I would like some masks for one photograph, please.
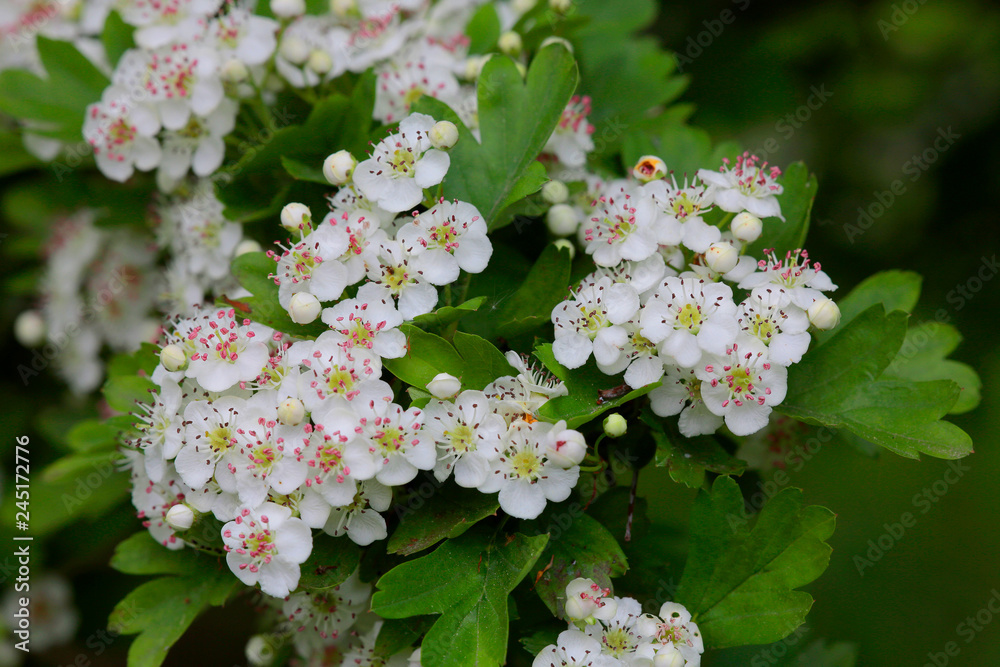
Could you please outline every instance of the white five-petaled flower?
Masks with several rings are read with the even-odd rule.
[[[554,154],[559,161],[566,167],[577,168],[583,167],[586,163],[587,154],[595,149],[592,137],[594,126],[588,122],[587,117],[591,111],[591,97],[574,95],[562,112],[560,119],[548,140],[543,152]]]
[[[103,92],[101,101],[88,106],[83,128],[83,136],[93,149],[97,166],[106,177],[124,183],[133,173],[136,168],[145,171],[155,168],[160,162],[162,155],[161,147],[155,136],[160,128],[160,122],[155,110],[148,106],[129,103],[127,90],[111,85]]]
[[[652,657],[653,648],[649,641],[653,632],[654,624],[642,611],[641,605],[633,598],[615,598],[617,606],[615,615],[606,621],[585,626],[584,633],[600,642],[601,654],[620,660],[622,665],[643,664],[631,662],[636,657]]]
[[[641,333],[638,318],[636,317],[619,327],[610,327],[605,335],[597,337],[594,342],[594,356],[599,369],[606,374],[613,375],[625,371],[624,382],[631,387],[638,388],[657,382],[663,374],[663,362],[659,354],[658,345],[647,338]]]
[[[627,283],[613,283],[611,277],[603,276],[592,282],[584,282],[576,290],[570,299],[559,304],[553,309],[551,318],[555,328],[555,339],[552,350],[558,362],[569,368],[577,368],[583,365],[591,355],[597,338],[615,337],[617,332],[611,330],[633,318],[639,307],[639,298],[634,288]]]
[[[511,427],[493,459],[493,469],[479,489],[483,493],[499,492],[499,502],[502,509],[513,517],[525,519],[535,519],[544,509],[547,501],[560,502],[568,498],[579,477],[579,466],[564,469],[547,457],[547,437],[551,431],[560,432],[566,429],[565,421],[554,424],[520,421]]]
[[[609,190],[593,203],[594,209],[589,222],[585,222],[582,227],[587,253],[591,255],[598,266],[615,266],[623,260],[640,261],[652,255],[661,243],[675,245],[681,238],[681,228],[671,229],[669,224],[659,225],[661,216],[654,201],[644,192],[625,185],[609,186]]]
[[[745,210],[761,218],[774,217],[784,220],[777,197],[783,192],[783,187],[776,180],[782,173],[778,167],[767,168],[767,161],[758,164],[759,158],[746,152],[737,158],[735,167],[731,167],[728,158],[723,159],[724,165],[718,170],[700,169],[697,177],[714,188],[714,203],[723,210],[738,213]]]
[[[649,395],[652,410],[657,416],[665,417],[680,414],[678,426],[682,435],[689,437],[714,433],[723,424],[723,418],[709,411],[701,396],[702,381],[696,376],[694,369],[681,368],[672,364],[667,366],[660,386],[652,390]]]
[[[288,310],[293,294],[305,292],[315,295],[320,301],[332,301],[340,297],[349,282],[347,268],[336,259],[348,250],[348,240],[341,235],[334,226],[324,223],[278,255],[273,250],[268,253],[277,263],[273,278],[278,287],[279,303]]]
[[[391,503],[392,491],[390,487],[375,480],[367,480],[359,484],[358,490],[351,502],[343,506],[333,508],[323,530],[336,538],[345,534],[358,545],[364,546],[387,537],[387,527],[384,517],[379,513],[388,509]]]
[[[767,347],[758,339],[740,334],[735,342],[728,346],[723,355],[706,355],[695,371],[698,378],[702,380],[701,394],[706,406],[713,414],[723,417],[728,428],[736,435],[749,435],[766,426],[771,409],[785,398],[787,387],[787,369],[770,361],[767,352]]]
[[[237,433],[241,414],[246,410],[246,401],[236,396],[224,396],[215,401],[199,400],[188,403],[184,411],[185,443],[178,453],[175,462],[178,474],[192,489],[200,489],[214,476],[224,492],[236,493],[235,470],[239,455]]]
[[[438,303],[438,291],[410,263],[413,258],[398,241],[385,239],[380,242],[377,258],[366,267],[369,281],[386,287],[396,300],[399,313],[405,321],[409,321],[420,315],[431,312]]]
[[[654,294],[643,307],[639,318],[641,334],[652,343],[659,344],[661,352],[666,356],[674,359],[679,365],[689,367],[697,364],[704,352],[721,354],[734,339],[737,331],[736,316],[736,307],[732,299],[732,290],[727,284],[707,282],[700,279],[667,277],[661,284]]]
[[[344,638],[359,616],[365,612],[371,595],[371,585],[362,582],[356,570],[343,582],[329,589],[294,593],[285,599],[282,609],[283,614],[295,632],[294,640],[298,649],[304,649],[303,654],[308,655],[330,643]]]
[[[672,174],[670,180],[662,179],[655,180],[642,187],[650,195],[670,222],[679,225],[682,229],[681,244],[698,253],[704,253],[711,244],[719,240],[722,234],[719,228],[706,223],[701,216],[713,207],[713,191],[695,179],[689,186],[686,178],[682,187],[678,185]]]
[[[197,38],[202,34],[207,19],[220,8],[221,0],[165,0],[154,2],[142,0],[124,0],[116,5],[124,21],[137,28],[134,35],[135,43],[145,49],[156,49],[172,42],[190,41]]]
[[[782,366],[798,363],[808,348],[810,341],[810,336],[808,332],[809,320],[806,312],[790,303],[790,298],[783,288],[775,287],[761,287],[754,289],[751,293],[740,305],[738,320],[739,327],[746,334],[757,338],[768,346],[771,361]]]
[[[487,226],[476,207],[466,202],[455,201],[451,202],[441,199],[435,206],[415,217],[412,223],[404,225],[397,233],[397,239],[405,250],[413,255],[412,266],[426,280],[435,285],[447,285],[458,279],[460,269],[472,273],[480,273],[485,269],[492,254],[492,245],[487,236]]]
[[[415,49],[414,52],[380,65],[375,69],[376,83],[376,92],[373,116],[386,123],[392,123],[409,113],[411,106],[424,95],[448,102],[454,102],[459,89],[459,84],[454,74],[443,64],[437,62]]]
[[[447,153],[433,148],[428,135],[435,122],[433,118],[424,114],[411,114],[400,123],[399,132],[384,139],[374,147],[371,157],[359,163],[355,169],[353,177],[355,185],[368,198],[387,211],[399,212],[415,208],[423,199],[423,189],[437,185],[442,181],[450,165],[450,158]]]
[[[300,566],[309,556],[312,550],[312,536],[310,530],[301,519],[292,517],[290,508],[270,502],[266,502],[255,508],[243,508],[234,520],[225,524],[222,529],[222,537],[227,555],[226,560],[231,570],[245,585],[252,586],[259,583],[263,593],[282,599],[297,587],[300,576]]]
[[[601,643],[596,639],[575,628],[571,628],[559,634],[556,644],[545,646],[532,662],[532,667],[614,667],[621,663],[613,657],[602,653]]]
[[[322,321],[332,328],[340,337],[340,344],[346,349],[362,348],[381,358],[401,358],[405,353],[406,340],[404,335],[397,327],[403,322],[403,318],[395,308],[391,293],[387,287],[373,283],[366,283],[359,288],[356,298],[344,300],[323,311]]]
[[[507,425],[503,418],[491,412],[489,400],[482,391],[464,391],[452,401],[433,401],[424,408],[424,435],[437,446],[438,458],[434,470],[435,477],[442,482],[448,478],[454,469],[455,480],[458,485],[467,488],[476,488],[482,484],[491,470],[490,456],[496,456],[496,450],[507,430]]]
[[[269,351],[266,342],[274,332],[267,327],[253,323],[248,319],[237,322],[234,308],[216,311],[192,341],[195,350],[189,357],[189,363],[184,375],[196,380],[206,391],[221,392],[239,383],[252,381],[258,376],[268,359]]]
[[[808,309],[816,299],[821,298],[824,291],[832,291],[837,289],[827,274],[821,270],[821,264],[810,260],[808,252],[804,249],[787,252],[783,260],[778,259],[773,249],[766,251],[767,260],[758,261],[758,271],[750,274],[741,280],[738,286],[742,289],[753,289],[769,285],[773,285],[784,289],[793,305],[804,310]]]
[[[308,411],[317,411],[325,407],[337,407],[346,408],[348,402],[355,399],[363,382],[377,382],[381,372],[381,359],[365,346],[352,347],[343,345],[343,336],[334,330],[322,333],[315,341],[299,341],[288,350],[292,361],[306,367],[298,376],[298,394]]]
[[[674,602],[667,602],[662,605],[659,611],[653,642],[661,646],[657,649],[657,654],[664,650],[670,655],[675,649],[684,660],[683,667],[700,667],[701,655],[704,651],[704,644],[699,627],[692,619],[692,615],[684,606]]]

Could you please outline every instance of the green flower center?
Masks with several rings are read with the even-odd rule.
[[[768,344],[776,329],[773,322],[770,319],[762,317],[760,314],[756,314],[751,324],[751,330],[753,335]]]
[[[404,175],[410,177],[415,176],[414,167],[416,160],[412,151],[407,149],[399,148],[394,151],[393,156],[389,163],[397,175]]]
[[[449,438],[451,447],[458,453],[463,453],[475,449],[475,443],[473,430],[469,425],[461,424],[449,431],[444,432],[445,437]]]
[[[539,475],[541,468],[541,460],[532,450],[522,450],[515,455],[511,462],[512,470],[517,477],[533,481]]]
[[[697,334],[703,321],[702,314],[699,307],[693,304],[689,303],[682,307],[677,317],[677,322],[680,327],[689,329],[692,333]]]
[[[214,452],[223,452],[230,448],[233,436],[232,431],[229,427],[218,427],[205,433],[210,447]]]
[[[608,653],[617,658],[620,657],[629,650],[632,646],[631,638],[628,632],[619,628],[610,631],[605,634],[604,643]]]

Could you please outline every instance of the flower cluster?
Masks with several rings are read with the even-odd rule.
[[[695,179],[679,185],[654,155],[643,158],[634,170],[635,180],[602,183],[597,177],[585,178],[587,201],[555,205],[549,212],[550,229],[563,235],[575,235],[597,266],[551,314],[556,338],[552,348],[557,360],[568,368],[579,368],[592,357],[601,371],[610,375],[624,372],[624,382],[634,389],[660,382],[650,393],[653,412],[663,417],[680,414],[680,433],[691,436],[713,433],[724,423],[735,435],[750,435],[766,426],[771,409],[785,398],[787,366],[799,362],[810,344],[809,324],[823,330],[835,326],[840,317],[835,304],[821,293],[837,288],[804,249],[779,257],[770,249],[760,261],[744,253],[763,231],[761,216],[780,217],[778,171],[746,153],[731,167],[727,160],[719,171],[700,170]],[[703,219],[715,208],[727,213],[718,224],[730,223],[726,233]]]
[[[568,584],[566,590],[566,611],[570,621],[570,628],[560,633],[556,642],[542,649],[533,661],[533,667],[560,667],[568,665],[579,667],[637,667],[644,664],[659,667],[699,667],[704,647],[699,628],[687,610],[680,604],[669,602],[662,604],[658,615],[643,613],[640,603],[633,598],[612,596],[610,590],[601,587],[591,579],[578,578]]]

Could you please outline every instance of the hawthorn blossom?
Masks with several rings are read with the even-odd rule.
[[[666,225],[658,225],[659,212],[651,197],[630,187],[620,186],[608,188],[607,194],[602,194],[593,205],[594,210],[589,222],[582,225],[587,254],[592,255],[597,266],[615,266],[623,260],[640,261],[656,252],[659,244],[676,244],[680,239],[680,226],[673,230]]]
[[[471,273],[480,273],[485,269],[492,254],[492,245],[487,236],[487,226],[476,206],[456,200],[452,202],[441,199],[435,206],[415,217],[412,223],[404,225],[397,233],[397,239],[405,250],[413,255],[412,266],[425,280],[435,285],[446,285],[456,281],[461,270]]]
[[[224,396],[214,401],[199,400],[188,403],[184,411],[185,433],[185,443],[176,456],[175,463],[178,473],[188,486],[198,490],[214,477],[224,491],[234,493],[237,489],[234,475],[239,454],[237,435],[241,415],[246,409],[246,400],[235,396]]]
[[[425,56],[419,49],[410,53],[377,66],[375,70],[376,82],[376,93],[373,117],[389,125],[407,115],[415,102],[425,95],[447,102],[453,101],[459,91],[459,84],[453,73],[446,67]]]
[[[583,630],[586,635],[599,643],[602,655],[622,661],[623,665],[643,664],[633,661],[635,657],[652,659],[653,647],[648,643],[655,629],[655,624],[650,618],[642,613],[641,605],[635,599],[615,597],[617,605],[614,616],[606,621],[585,626]]]
[[[662,179],[655,180],[642,187],[656,203],[666,217],[666,224],[676,224],[682,228],[681,243],[697,253],[704,253],[711,244],[717,242],[721,237],[721,231],[717,227],[707,224],[702,218],[702,214],[710,211],[714,203],[713,190],[695,179],[689,184],[686,177],[682,186],[678,185],[672,174],[670,180]]]
[[[769,348],[768,355],[773,362],[786,367],[801,360],[810,343],[810,336],[807,330],[809,326],[809,318],[803,310],[791,304],[789,295],[782,288],[762,287],[753,290],[749,296],[740,304],[740,311],[737,321],[740,329],[746,334],[757,338]]]
[[[179,412],[183,397],[179,385],[175,382],[167,380],[160,384],[158,392],[152,395],[153,403],[137,403],[139,412],[135,414],[140,435],[134,443],[144,450],[145,457],[146,473],[153,482],[161,482],[165,471],[165,462],[174,459],[183,444],[183,421]]]
[[[692,437],[714,433],[723,424],[723,418],[710,411],[706,406],[701,394],[703,382],[697,376],[694,369],[679,367],[671,364],[666,366],[664,375],[660,386],[654,389],[648,394],[652,411],[658,416],[665,417],[680,414],[678,425],[682,435]]]
[[[438,302],[438,293],[436,288],[426,280],[422,274],[410,266],[411,256],[398,241],[383,239],[379,245],[377,260],[367,265],[367,277],[372,283],[385,286],[397,301],[397,308],[404,321],[409,321],[420,315],[433,311]]]
[[[736,307],[732,299],[732,290],[727,284],[706,282],[700,279],[667,277],[643,307],[639,318],[641,335],[649,341],[660,345],[661,353],[676,360],[679,365],[688,367],[697,364],[703,352],[720,353],[734,340],[737,331]]]
[[[341,431],[340,428],[348,428],[356,422],[356,416],[352,411],[334,407],[328,407],[312,416],[316,425],[312,432],[310,443],[305,452],[305,460],[308,467],[308,477],[304,483],[333,507],[343,507],[352,503],[358,491],[358,483],[372,479],[378,468],[367,444],[362,438],[356,438],[356,431]]]
[[[323,646],[327,643],[339,640],[347,636],[349,629],[366,610],[371,596],[371,585],[362,582],[357,570],[344,581],[329,589],[314,591],[303,591],[292,594],[286,598],[282,606],[282,613],[289,624],[295,630],[294,639],[298,650],[307,652]]]
[[[436,120],[424,114],[411,114],[400,123],[398,133],[391,135],[374,146],[371,157],[357,164],[353,176],[354,183],[365,196],[387,211],[399,212],[414,208],[423,200],[423,189],[440,184],[450,166],[450,159],[447,153],[431,147],[429,133]]]
[[[637,317],[619,327],[610,327],[607,335],[596,337],[594,344],[594,357],[600,370],[609,375],[615,375],[625,370],[624,381],[629,387],[638,388],[657,382],[663,374],[663,361],[659,355],[658,345],[652,342],[641,333]]]
[[[661,645],[657,650],[657,656],[662,651],[670,654],[675,650],[684,660],[683,667],[700,667],[701,655],[704,651],[704,644],[699,627],[692,619],[691,613],[683,606],[674,602],[666,602],[660,607],[653,643]]]
[[[455,480],[458,485],[467,488],[476,488],[484,482],[491,469],[490,457],[494,455],[508,427],[503,418],[491,412],[489,399],[482,391],[467,390],[451,401],[433,401],[424,408],[424,436],[430,439],[437,447],[438,457],[433,473],[439,482],[445,481],[454,470]]]
[[[726,425],[735,435],[748,435],[765,427],[772,409],[784,399],[787,389],[787,369],[769,360],[766,346],[756,338],[741,335],[728,347],[723,355],[708,354],[695,369],[696,376],[702,380],[701,395],[708,410],[718,416],[724,417]]]
[[[277,43],[275,35],[280,26],[275,20],[253,14],[247,8],[230,4],[225,12],[214,16],[208,25],[207,34],[220,58],[224,62],[229,59],[235,59],[248,66],[264,64],[274,53]]]
[[[216,392],[224,391],[237,383],[255,380],[269,358],[269,352],[266,341],[271,337],[272,330],[247,318],[238,323],[234,308],[216,310],[214,315],[208,318],[207,326],[201,328],[191,342],[194,348],[185,375],[196,380],[206,390]]]
[[[136,168],[142,171],[148,171],[159,165],[162,155],[161,147],[155,136],[160,128],[160,121],[155,111],[147,106],[129,103],[127,91],[120,87],[110,86],[104,90],[100,103],[88,105],[83,127],[83,135],[94,151],[96,164],[103,174],[112,180],[124,182],[133,174]]]
[[[196,176],[207,177],[216,172],[223,162],[225,151],[224,137],[233,131],[239,104],[229,99],[223,99],[215,109],[204,118],[196,115],[190,116],[185,126],[179,129],[166,132],[162,139],[163,156],[158,168],[172,184],[184,177],[190,169]]]
[[[382,367],[380,358],[365,347],[348,347],[343,345],[343,337],[337,331],[323,332],[315,341],[301,341],[291,346],[290,356],[306,367],[298,376],[298,394],[308,411],[317,411],[323,408],[347,408],[349,403],[357,396],[363,383],[378,382]]]
[[[602,653],[600,641],[575,628],[572,628],[559,633],[556,644],[545,646],[532,662],[532,667],[614,667],[620,664],[614,657]]]
[[[320,224],[317,229],[308,233],[299,241],[278,255],[272,251],[268,253],[277,263],[273,278],[278,287],[279,303],[287,310],[290,306],[292,296],[300,292],[306,292],[314,295],[321,301],[333,301],[339,298],[349,283],[347,268],[336,258],[348,251],[348,239],[338,233],[334,225]]]
[[[351,540],[360,546],[364,546],[387,537],[387,529],[385,520],[379,512],[387,510],[391,504],[392,494],[391,488],[375,480],[367,480],[359,484],[357,492],[351,502],[343,506],[333,508],[323,529],[327,534],[338,537],[346,534]]]
[[[300,576],[300,566],[310,555],[313,544],[311,532],[301,519],[292,517],[290,509],[271,502],[266,502],[255,509],[243,508],[234,520],[225,524],[222,529],[222,537],[227,554],[226,561],[232,572],[248,587],[259,583],[262,593],[280,598],[284,597],[297,587]]]
[[[135,43],[145,49],[155,49],[173,42],[186,42],[198,38],[203,31],[208,18],[216,12],[221,4],[221,0],[164,0],[153,2],[146,0],[123,0],[116,5],[123,21],[138,28],[134,34]]]
[[[125,450],[126,461],[131,470],[131,499],[139,518],[155,540],[170,550],[178,550],[184,548],[184,542],[175,535],[173,529],[166,521],[166,515],[170,508],[186,500],[190,490],[181,480],[174,468],[169,463],[165,464],[160,480],[155,482],[147,476],[143,453],[130,450]]]
[[[751,290],[760,287],[771,285],[783,288],[792,304],[805,311],[816,300],[823,297],[822,292],[836,290],[837,288],[826,273],[822,271],[820,263],[811,261],[805,248],[787,252],[783,260],[779,260],[773,249],[765,252],[767,259],[758,261],[758,270],[739,281],[739,288]]]
[[[586,163],[587,154],[595,149],[592,137],[595,127],[586,120],[591,112],[591,100],[589,96],[574,95],[564,109],[552,134],[549,138],[543,150],[544,152],[554,154],[561,164],[570,168],[582,168]]]
[[[406,340],[404,334],[397,328],[404,320],[394,306],[391,293],[387,287],[373,283],[366,283],[359,288],[356,298],[343,300],[323,311],[322,320],[338,334],[342,345],[347,349],[362,348],[381,358],[397,358],[404,356]]]
[[[609,277],[603,276],[592,282],[583,282],[572,295],[571,299],[562,302],[553,309],[551,318],[555,328],[555,339],[552,349],[557,361],[568,368],[578,368],[585,363],[593,351],[597,339],[614,338],[618,336],[617,327],[633,318],[639,307],[639,297],[632,285],[621,283],[613,283]]]
[[[781,174],[781,170],[774,166],[767,170],[767,161],[758,164],[759,158],[746,152],[736,158],[736,165],[731,168],[729,158],[723,158],[723,166],[717,171],[702,168],[698,172],[698,177],[714,189],[714,203],[725,211],[738,213],[745,210],[761,218],[776,217],[784,221],[777,196],[783,193],[783,188],[776,180]]]

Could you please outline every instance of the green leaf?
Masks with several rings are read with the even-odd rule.
[[[527,637],[522,637],[519,641],[526,651],[534,656],[539,654],[545,647],[557,643],[559,633],[553,630],[540,630]]]
[[[136,409],[136,403],[152,404],[152,392],[157,391],[157,386],[148,378],[135,375],[124,375],[109,378],[102,389],[105,398],[111,408],[120,412],[131,412]]]
[[[740,475],[746,468],[745,462],[732,456],[712,436],[684,437],[679,433],[674,422],[657,417],[650,409],[644,408],[640,419],[650,427],[650,432],[656,444],[655,466],[660,467],[667,467],[670,477],[676,482],[684,484],[690,488],[701,489],[704,483],[706,470],[720,474],[731,474]]]
[[[760,238],[743,252],[755,257],[763,257],[765,249],[773,248],[780,259],[788,251],[793,251],[804,247],[809,225],[810,214],[818,186],[815,175],[809,173],[805,164],[800,161],[790,164],[779,179],[784,191],[777,197],[785,220],[774,217],[763,219],[763,232]]]
[[[469,39],[468,54],[484,54],[493,50],[497,43],[501,32],[501,24],[495,7],[491,4],[484,4],[473,14],[466,27],[465,34]]]
[[[454,346],[463,359],[464,368],[462,377],[463,388],[482,389],[498,378],[512,374],[513,369],[505,357],[493,344],[478,336],[458,331],[454,337]]]
[[[377,636],[374,651],[375,655],[387,658],[401,652],[412,648],[420,643],[420,639],[433,623],[433,617],[427,616],[402,619],[392,619],[384,621],[382,626]]]
[[[980,403],[982,382],[976,372],[970,365],[945,358],[960,344],[962,338],[960,332],[952,326],[945,323],[929,321],[909,328],[901,348],[882,376],[887,379],[897,379],[918,382],[936,380],[952,380],[961,388],[959,398],[949,411],[951,415],[970,411]]]
[[[335,538],[319,532],[314,538],[313,552],[301,567],[300,588],[311,590],[324,590],[332,588],[344,582],[359,566],[361,554],[361,549],[347,537]]]
[[[676,598],[691,612],[703,634],[706,646],[714,648],[771,642],[785,637],[803,622],[814,600],[806,593],[794,590],[815,580],[828,566],[831,549],[825,542],[834,532],[835,518],[832,512],[820,506],[802,507],[802,490],[787,487],[767,503],[751,529],[747,526],[743,498],[733,478],[722,476],[715,481],[711,493],[700,491],[690,515],[690,553]]]
[[[306,164],[283,155],[281,158],[281,163],[286,172],[291,176],[297,180],[301,180],[329,186],[330,184],[324,175],[321,166],[317,166],[310,164]]]
[[[477,84],[479,122],[482,141],[478,142],[454,113],[442,103],[426,96],[417,103],[417,109],[438,119],[449,119],[459,127],[460,141],[450,150],[451,166],[443,184],[444,197],[473,203],[484,217],[491,229],[495,227],[499,213],[519,196],[525,196],[540,187],[538,167],[530,167],[546,144],[574,90],[578,79],[576,64],[571,53],[561,44],[553,43],[539,50],[530,64],[526,78],[522,78],[513,60],[505,56],[495,55],[484,66]]]
[[[423,327],[444,327],[478,310],[486,300],[485,296],[476,297],[456,306],[444,306],[432,312],[417,316],[412,320],[413,324]]]
[[[426,501],[419,492],[405,504],[397,508],[396,512],[400,519],[399,525],[389,538],[387,551],[403,555],[411,555],[427,548],[446,538],[456,538],[482,519],[495,514],[499,506],[496,496],[462,488],[450,484],[436,489]]]
[[[838,327],[830,331],[821,331],[814,334],[818,345],[824,343],[863,312],[872,306],[879,303],[883,304],[886,312],[891,312],[897,309],[910,314],[917,304],[921,292],[922,278],[918,273],[908,271],[890,270],[874,274],[855,287],[847,296],[837,303],[841,313],[841,320]]]
[[[114,67],[125,52],[129,49],[135,47],[133,35],[135,28],[125,23],[117,11],[111,11],[106,20],[101,35],[101,40],[106,52],[109,63]]]
[[[609,410],[614,409],[632,400],[648,393],[660,385],[659,382],[629,391],[620,397],[609,400],[599,401],[600,391],[615,388],[623,384],[623,375],[609,376],[600,371],[592,359],[583,367],[571,370],[567,369],[556,361],[550,344],[546,343],[535,347],[534,354],[553,375],[565,382],[569,391],[568,395],[553,398],[546,402],[539,411],[539,416],[547,421],[566,420],[568,428],[575,429]]]
[[[122,573],[136,575],[173,574],[192,574],[205,567],[207,559],[188,549],[170,550],[155,540],[146,529],[136,533],[117,545],[110,562],[111,567]]]
[[[628,563],[620,545],[607,529],[595,519],[585,514],[579,504],[573,503],[567,508],[563,506],[552,507],[531,524],[546,531],[545,526],[569,525],[551,537],[539,560],[539,564],[544,568],[534,584],[539,596],[552,613],[559,618],[565,618],[565,597],[566,585],[575,578],[581,577],[590,578],[604,588],[613,588],[610,578],[622,576],[628,570]]]
[[[431,614],[441,614],[422,641],[422,663],[427,667],[458,665],[498,666],[504,663],[509,629],[508,596],[526,575],[541,553],[548,539],[546,535],[531,537],[515,534],[493,544],[490,539],[491,531],[474,530],[445,543],[430,554],[397,566],[380,578],[372,602],[372,610],[383,617],[392,619]]]
[[[109,618],[109,627],[119,634],[138,634],[128,650],[128,663],[130,667],[157,667],[163,663],[171,646],[179,639],[199,614],[210,606],[221,606],[242,585],[224,564],[201,569],[188,575],[164,577],[142,584],[116,605]]]
[[[407,337],[408,352],[404,357],[383,360],[384,366],[398,378],[415,387],[422,389],[439,373],[448,373],[460,379],[463,389],[481,390],[498,377],[511,374],[512,369],[497,348],[480,337],[456,331],[454,346],[439,336],[424,331],[412,325],[404,324],[399,328]]]
[[[274,272],[276,267],[275,261],[262,252],[244,253],[233,259],[231,266],[231,273],[240,285],[252,293],[252,297],[243,298],[240,302],[227,302],[239,308],[244,317],[250,317],[255,321],[286,333],[313,338],[327,330],[327,326],[318,320],[308,325],[300,325],[293,322],[278,300],[278,287],[268,276]]]
[[[0,130],[0,178],[42,165],[39,159],[26,150],[21,135],[12,131]],[[9,256],[14,255],[12,247],[8,244],[4,249]],[[33,248],[30,252],[24,254],[31,256],[37,256],[38,250]]]
[[[549,243],[543,251],[520,287],[500,310],[496,317],[500,324],[497,330],[499,335],[510,337],[524,334],[550,321],[552,309],[567,296],[572,261],[568,251]]]
[[[947,459],[961,458],[972,451],[972,440],[960,428],[939,420],[956,404],[960,391],[958,385],[949,380],[918,382],[879,377],[896,356],[905,338],[907,315],[899,310],[886,315],[882,304],[875,304],[859,315],[825,344],[809,352],[802,361],[789,369],[787,398],[777,409],[783,413],[807,423],[847,429],[867,440],[908,458],[919,458],[920,453]]]
[[[663,159],[668,169],[674,173],[678,179],[683,175],[692,178],[700,168],[713,169],[716,165],[711,161],[712,153],[711,137],[702,129],[689,126],[680,122],[670,122],[664,126],[659,135],[650,137],[644,127],[638,127],[625,135],[622,151],[623,161],[626,166],[635,165],[643,155],[652,154]]]
[[[83,453],[109,449],[114,449],[118,443],[119,428],[96,419],[80,421],[67,433],[67,441],[70,447],[75,451]]]

